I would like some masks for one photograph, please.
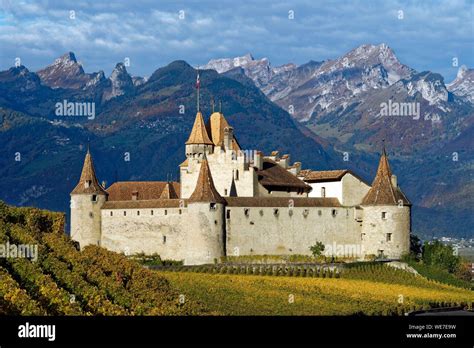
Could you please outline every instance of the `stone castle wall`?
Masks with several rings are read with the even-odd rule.
[[[291,209],[287,207],[226,207],[226,247],[228,255],[261,255],[265,254],[280,255],[302,254],[311,255],[309,248],[318,241],[326,245],[339,244],[361,246],[360,234],[361,228],[360,223],[354,219],[354,208],[304,207],[295,207]]]

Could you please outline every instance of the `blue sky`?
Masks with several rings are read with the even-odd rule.
[[[474,0],[418,1],[385,0],[335,1],[308,0],[294,1],[267,0],[211,1],[206,0],[192,1],[120,0],[116,1],[50,0],[25,1],[13,0],[0,0],[0,70],[13,66],[16,57],[20,57],[22,64],[34,71],[53,62],[56,57],[72,50],[87,72],[102,70],[109,75],[116,63],[129,57],[131,65],[128,69],[133,75],[148,76],[159,67],[180,58],[194,65],[204,64],[211,58],[232,57],[250,53],[256,58],[268,57],[274,66],[290,62],[301,64],[311,60],[333,59],[364,43],[376,44],[385,43],[393,49],[401,62],[419,71],[429,70],[441,73],[449,83],[456,75],[457,68],[452,66],[453,57],[461,64],[474,68]],[[294,19],[289,18],[289,11],[293,11]],[[75,18],[71,18],[70,11],[74,11]],[[403,18],[399,18],[402,10]]]

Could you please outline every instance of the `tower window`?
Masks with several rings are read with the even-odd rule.
[[[247,217],[249,217],[249,208],[245,208],[244,211],[244,215]]]
[[[151,211],[151,215],[154,215],[154,211],[152,209]]]
[[[123,212],[124,216],[126,216],[126,211]]]
[[[228,194],[228,190],[226,189],[224,189],[224,196],[227,196]]]
[[[276,216],[280,215],[279,214],[279,209],[275,208],[273,211],[273,214]]]
[[[326,188],[325,187],[321,187],[321,197],[324,197],[322,198],[326,197]]]
[[[227,219],[230,219],[230,210],[227,210],[226,215]]]
[[[334,218],[337,214],[337,210],[336,209],[332,209],[332,215]]]
[[[163,237],[163,244],[166,244],[166,241],[167,239],[165,235]]]
[[[217,209],[216,203],[210,203],[210,209],[212,210],[216,210],[216,207]]]
[[[365,235],[365,233],[361,233],[361,241],[364,241]]]
[[[167,215],[167,210],[165,208],[164,213],[164,215]]]
[[[182,214],[182,210],[180,208],[179,210],[179,214]]]
[[[387,217],[387,213],[386,212],[382,212],[382,219],[384,219],[384,221]]]
[[[85,188],[89,188],[91,186],[92,182],[93,181],[87,180],[85,182]]]
[[[322,216],[322,211],[320,210],[318,210],[318,216]]]
[[[386,236],[386,241],[389,242],[392,240],[392,233],[387,233]]]
[[[140,216],[140,211],[137,211],[137,216]]]
[[[111,210],[110,212],[110,216],[113,216],[113,212]]]
[[[97,202],[97,195],[92,195],[91,199],[93,203],[94,202]]]
[[[90,219],[91,218],[93,218],[93,214],[91,211],[89,214]]]
[[[239,170],[237,170],[239,169],[235,170],[235,179],[236,181],[239,180]]]

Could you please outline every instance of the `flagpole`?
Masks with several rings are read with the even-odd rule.
[[[199,68],[198,66],[197,73],[197,112],[201,111],[200,110],[200,79],[199,72]]]

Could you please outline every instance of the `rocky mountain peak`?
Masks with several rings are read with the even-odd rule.
[[[111,90],[106,92],[103,99],[108,100],[113,98],[134,91],[134,84],[132,78],[127,71],[125,66],[122,62],[116,63],[116,65],[109,78],[111,85]]]
[[[42,83],[53,88],[81,88],[87,84],[89,77],[85,73],[81,64],[77,60],[73,52],[69,52],[54,60],[52,64],[38,71],[37,73],[40,78]]]
[[[464,100],[474,104],[474,69],[469,69],[467,66],[463,65],[458,70],[456,78],[451,83],[447,85],[448,90],[457,96]]]

